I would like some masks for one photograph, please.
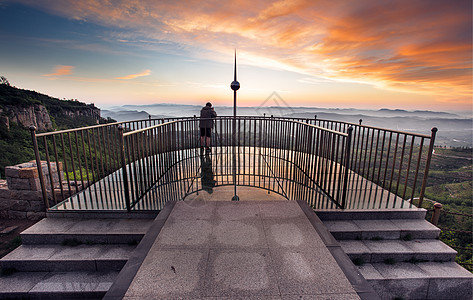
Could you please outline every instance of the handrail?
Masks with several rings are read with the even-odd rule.
[[[332,202],[337,208],[367,208],[396,207],[415,195],[421,185],[421,194],[419,198],[423,198],[431,154],[425,156],[423,146],[425,139],[430,138],[430,149],[433,145],[435,136],[428,136],[350,123],[317,119],[256,116],[219,116],[215,120],[219,135],[213,135],[212,147],[224,158],[230,154],[238,158],[238,162],[222,161],[214,168],[216,176],[226,182],[247,185],[245,177],[251,176],[258,181],[259,187],[274,179],[276,183],[277,192],[291,199],[306,200],[312,205],[330,207],[320,195]],[[115,201],[114,208],[135,209],[153,193],[161,193],[161,201],[182,199],[189,192],[197,192],[194,182],[188,172],[199,172],[199,142],[198,125],[200,118],[192,117],[147,119],[112,123],[46,133],[32,134],[32,138],[39,141],[35,147],[40,177],[45,177],[41,182],[48,208],[73,195],[99,201]],[[230,180],[223,167],[236,166],[237,176]],[[268,158],[268,171],[262,167],[259,156],[273,153]],[[238,126],[234,146],[232,138],[233,119]],[[43,172],[40,161],[40,155],[47,160],[47,172]],[[84,200],[80,210],[89,207],[91,202]],[[421,138],[420,144],[415,144],[415,138]],[[60,172],[54,176],[54,168]],[[104,205],[95,203],[94,207]]]
[[[338,123],[351,126],[354,126],[367,128],[379,130],[384,130],[389,131],[395,133],[405,134],[413,136],[418,137],[430,138],[430,135],[423,134],[417,133],[412,132],[402,131],[380,127],[365,125],[359,123],[355,123],[342,121],[329,120],[325,119],[320,119],[316,118],[316,114],[314,120],[321,122],[331,122]]]

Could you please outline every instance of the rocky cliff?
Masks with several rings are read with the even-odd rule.
[[[92,125],[98,124],[106,121],[100,117],[100,109],[91,104],[86,104],[82,102],[70,100],[61,100],[33,91],[20,89],[3,84],[0,84],[0,126],[8,128],[14,123],[24,127],[35,126],[38,131],[47,131],[55,129],[62,129]]]
[[[29,106],[25,107],[21,107],[6,105],[1,109],[0,107],[0,113],[2,116],[0,120],[8,129],[11,122],[27,127],[32,125],[36,127],[40,131],[44,131],[51,130],[53,126],[50,116],[45,106],[36,104]]]

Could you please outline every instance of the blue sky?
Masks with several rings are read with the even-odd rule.
[[[386,2],[370,1],[343,1],[343,5],[329,1],[284,0],[280,1],[234,1],[223,7],[219,1],[127,1],[20,0],[16,1],[0,0],[0,74],[8,78],[12,85],[58,97],[96,103],[100,107],[129,104],[170,103],[202,104],[211,99],[216,105],[232,105],[232,92],[229,87],[233,74],[233,50],[238,50],[239,103],[243,106],[259,106],[274,90],[291,105],[299,106],[457,110],[472,110],[471,64],[471,1],[410,1],[398,0]]]

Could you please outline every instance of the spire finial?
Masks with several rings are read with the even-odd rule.
[[[236,54],[236,50],[235,48],[234,69],[234,80],[231,84],[231,88],[233,91],[237,91],[240,87],[240,85],[238,81],[237,80],[237,65]]]

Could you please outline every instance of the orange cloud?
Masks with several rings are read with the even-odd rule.
[[[121,77],[117,77],[113,79],[120,79],[125,80],[134,79],[140,77],[147,76],[151,74],[151,70],[147,69],[142,72],[137,74],[133,74]]]
[[[470,0],[443,1],[435,0],[395,0],[391,1],[353,0],[340,1],[326,0],[299,0],[261,1],[247,0],[231,1],[223,5],[218,1],[124,1],[113,2],[108,1],[40,0],[18,0],[24,3],[59,15],[114,27],[121,33],[114,37],[117,43],[125,40],[150,50],[163,51],[184,51],[200,58],[227,61],[237,47],[243,62],[265,67],[281,68],[320,78],[367,83],[379,88],[431,95],[443,99],[471,99],[472,37],[472,4]],[[149,75],[145,72],[117,78],[128,79]],[[168,49],[176,44],[178,49]]]
[[[73,66],[59,65],[55,67],[54,73],[47,74],[43,74],[43,76],[52,77],[57,76],[61,76],[68,75],[72,74],[72,70],[76,67]]]

